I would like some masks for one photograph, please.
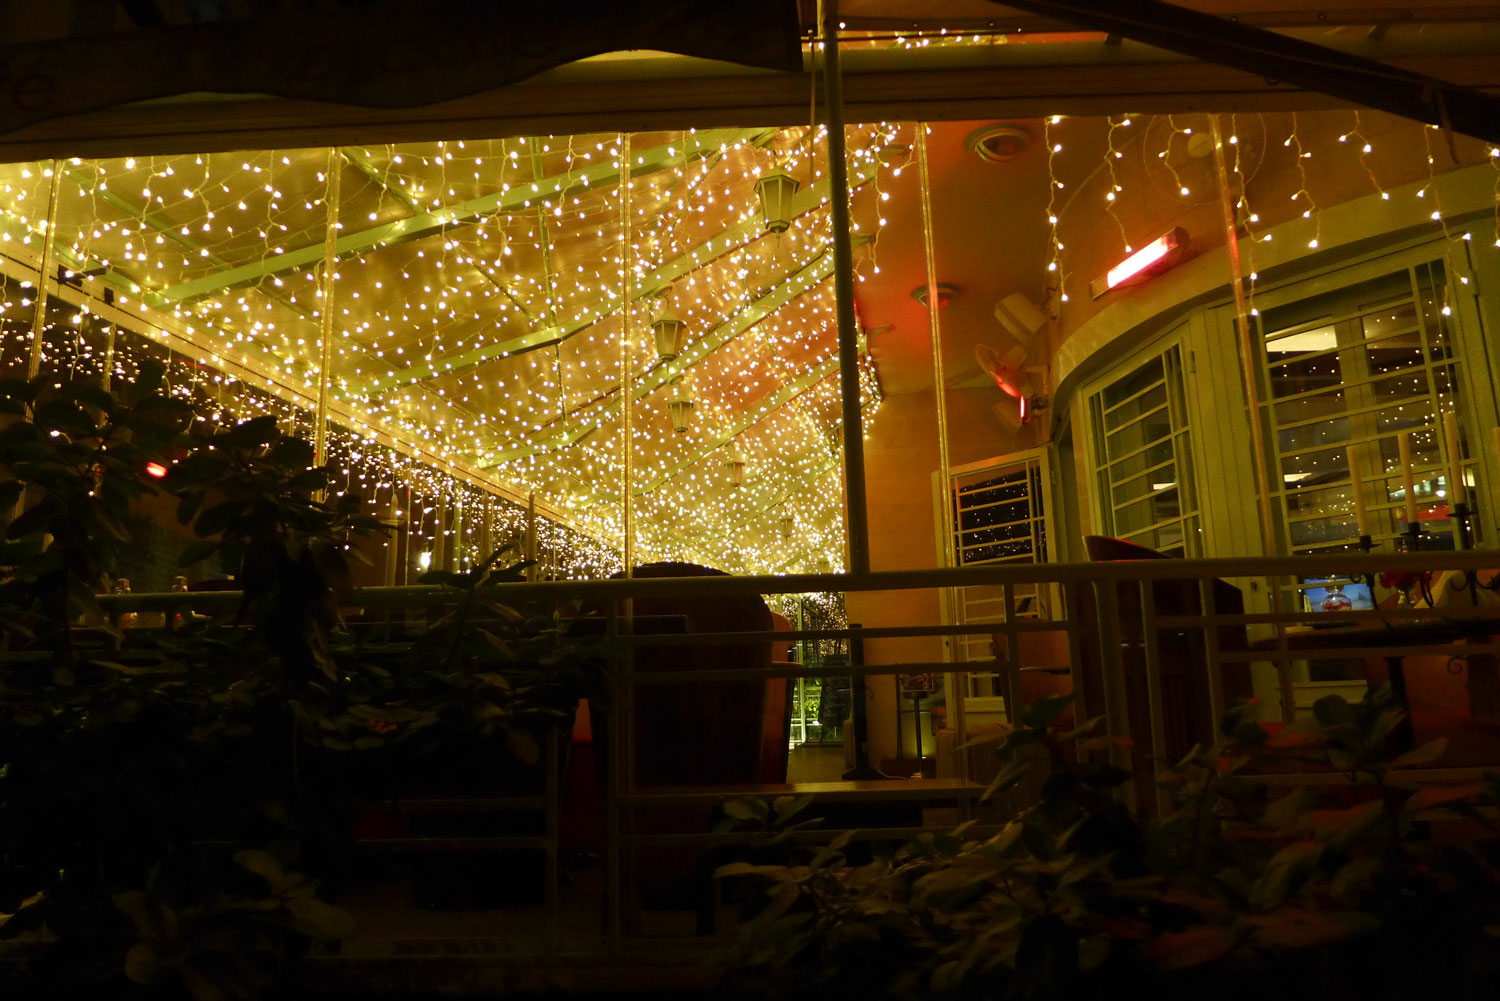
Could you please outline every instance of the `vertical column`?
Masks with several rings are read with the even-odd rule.
[[[538,546],[535,491],[529,493],[526,520],[524,551],[525,559],[534,563],[538,560]],[[538,578],[539,566],[533,565],[527,569],[527,579],[534,581]]]
[[[925,275],[927,287],[927,309],[931,342],[939,458],[939,516],[945,565],[957,567],[958,561],[954,545],[953,500],[946,415],[946,384],[942,350],[939,301],[936,278],[934,229],[932,219],[930,177],[925,123],[919,122],[915,125],[924,243]],[[961,742],[966,731],[965,703],[968,692],[968,673],[961,670],[944,675],[952,721]],[[1013,726],[1020,712],[1018,666],[1013,657],[1007,671],[1007,710]],[[957,588],[942,588],[938,596],[947,608],[946,622],[959,623],[963,622]],[[962,661],[962,641],[951,635],[943,638],[948,661]],[[1008,624],[1015,612],[1010,585],[1005,586],[1005,616]],[[967,781],[969,756],[963,753],[959,757],[960,777]]]
[[[494,550],[494,546],[492,522],[492,495],[486,491],[482,496],[482,500],[478,538],[478,558],[481,562],[489,558]]]
[[[829,199],[831,211],[843,433],[845,489],[850,570],[853,575],[866,575],[870,571],[862,414],[860,405],[858,336],[854,308],[854,284],[850,234],[851,230],[839,52],[837,0],[823,0],[820,22],[820,36],[824,44],[825,99],[830,182]]]
[[[393,474],[390,490],[387,521],[394,526],[388,538],[383,578],[383,583],[387,586],[394,586],[397,581],[397,572],[400,556],[401,532],[399,528],[401,509],[399,503],[400,493]]]
[[[321,287],[319,352],[320,352],[318,393],[314,429],[314,465],[323,465],[327,460],[327,404],[330,379],[329,372],[334,332],[334,291],[337,256],[338,222],[342,160],[338,147],[329,147],[328,164],[325,176],[326,235]]]
[[[623,305],[621,315],[620,382],[623,411],[622,480],[623,555],[624,575],[627,579],[632,576],[634,560],[634,535],[631,503],[633,462],[632,326],[632,250],[631,241],[632,223],[631,136],[623,132],[619,138],[620,151],[621,231],[621,300]]]
[[[45,324],[46,310],[54,265],[55,236],[57,225],[58,205],[61,181],[58,161],[52,160],[48,169],[50,180],[46,220],[36,288],[33,300],[32,338],[28,366],[28,379],[35,379],[39,374],[43,351],[43,337]]]

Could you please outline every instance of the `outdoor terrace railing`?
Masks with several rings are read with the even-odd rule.
[[[864,839],[904,839],[935,820],[963,817],[993,825],[1004,818],[976,807],[987,776],[970,774],[970,753],[956,754],[955,778],[681,788],[638,786],[631,765],[642,742],[671,735],[631,733],[632,703],[642,687],[808,677],[872,679],[930,672],[946,674],[948,693],[967,692],[967,672],[982,668],[1000,677],[1007,711],[1023,701],[1029,655],[1043,636],[1060,653],[1082,712],[1100,710],[1107,732],[1133,741],[1101,753],[1145,775],[1120,793],[1144,812],[1164,809],[1152,773],[1187,742],[1211,741],[1217,719],[1235,693],[1259,695],[1270,727],[1291,722],[1324,692],[1351,694],[1384,673],[1409,713],[1402,742],[1443,728],[1462,735],[1463,769],[1500,763],[1500,696],[1495,677],[1500,600],[1488,589],[1500,552],[1420,552],[1416,553],[991,566],[875,573],[508,583],[482,589],[498,601],[581,601],[599,610],[616,700],[602,757],[605,849],[599,926],[584,929],[559,918],[559,816],[563,792],[552,782],[543,795],[548,917],[536,948],[554,955],[622,950],[648,936],[629,884],[633,858],[652,849],[686,854],[754,840],[750,833],[708,831],[705,817],[713,806],[741,796],[812,792],[833,819],[828,826],[795,832],[797,841],[827,841],[842,827],[858,827]],[[1006,608],[1014,608],[1017,589],[1052,588],[1052,617],[965,624],[935,622],[828,629],[633,635],[630,602],[648,598],[723,598],[839,591],[931,593],[974,584],[1000,588]],[[949,660],[935,642],[932,658],[885,663],[861,662],[820,670],[796,664],[734,669],[659,670],[635,655],[641,649],[831,639],[860,641],[992,635],[998,657],[990,664]],[[1328,611],[1293,607],[1300,579],[1341,577],[1353,582],[1397,572],[1431,572],[1434,607],[1389,607],[1393,592],[1371,589],[1383,607]],[[463,594],[434,586],[356,588],[343,604],[363,610],[361,629],[380,629],[382,618],[458,603]],[[241,600],[236,591],[101,596],[108,612],[230,612]],[[961,742],[968,733],[966,699],[949,697],[950,725]],[[1249,609],[1225,607],[1226,590],[1216,580],[1235,584]],[[1332,662],[1345,677],[1319,681],[1317,667]],[[1432,777],[1451,778],[1452,768],[1431,770]],[[1319,776],[1303,774],[1280,780],[1319,781]]]

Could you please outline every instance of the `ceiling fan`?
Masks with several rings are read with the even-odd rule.
[[[1045,401],[1037,392],[1032,377],[1040,368],[1027,366],[1036,335],[1047,321],[1040,308],[1022,293],[1012,293],[995,306],[995,317],[1010,336],[1012,344],[1004,349],[985,344],[975,345],[975,359],[980,370],[1009,398],[994,405],[993,411],[1002,424],[1014,431],[1028,421],[1034,412],[1045,407]]]

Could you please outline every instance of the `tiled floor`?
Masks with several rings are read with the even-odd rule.
[[[841,745],[823,746],[805,744],[791,749],[788,757],[787,782],[835,781],[840,779],[845,769],[844,750]]]

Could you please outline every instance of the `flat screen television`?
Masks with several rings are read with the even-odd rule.
[[[1353,580],[1346,577],[1302,577],[1300,584],[1302,591],[1304,610],[1310,612],[1368,610],[1376,607],[1370,586],[1364,580]]]

